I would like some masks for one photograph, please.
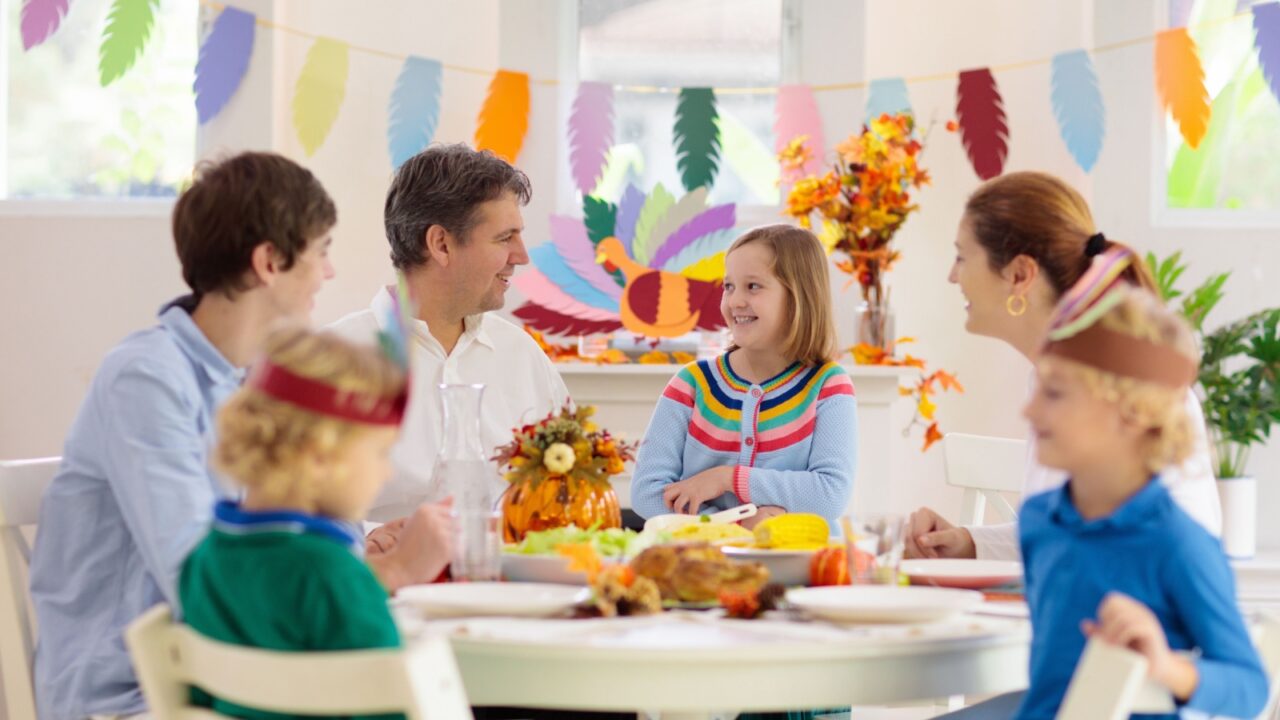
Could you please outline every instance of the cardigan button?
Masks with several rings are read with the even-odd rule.
[[[760,398],[763,392],[758,388],[753,388],[751,391],[751,395],[756,398]]]
[[[749,437],[745,439],[745,443],[748,447],[752,447],[754,444],[754,439],[753,437]]]

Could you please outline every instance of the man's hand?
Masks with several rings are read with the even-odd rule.
[[[906,558],[976,558],[976,546],[969,532],[963,528],[957,527],[929,508],[920,508],[909,517],[907,524],[904,550]]]
[[[369,556],[367,560],[386,588],[392,593],[404,586],[431,582],[439,576],[452,558],[456,535],[455,524],[450,514],[452,499],[436,504],[423,503],[410,516],[398,521],[401,525],[390,550]]]
[[[406,524],[407,518],[400,518],[384,524],[371,531],[366,537],[366,556],[370,556],[382,554],[389,552],[395,547],[398,542],[399,536]]]
[[[685,480],[670,484],[665,489],[663,494],[664,504],[676,513],[685,514],[696,514],[703,504],[732,490],[734,466],[720,466],[705,470]]]

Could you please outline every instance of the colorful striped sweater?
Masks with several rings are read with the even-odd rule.
[[[734,489],[700,508],[703,513],[747,503],[781,506],[791,511],[822,514],[835,528],[851,497],[856,457],[856,403],[852,381],[847,372],[834,362],[818,367],[794,364],[772,379],[755,385],[734,374],[726,354],[712,360],[702,360],[684,367],[668,384],[656,407],[640,449],[631,487],[632,508],[644,518],[671,512],[663,502],[664,487],[716,466],[734,466]]]

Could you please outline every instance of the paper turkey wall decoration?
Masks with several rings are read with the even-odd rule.
[[[737,209],[731,204],[707,207],[707,188],[699,187],[678,200],[659,183],[648,195],[629,185],[616,205],[592,196],[584,197],[584,219],[555,215],[550,218],[551,240],[530,251],[534,267],[515,273],[514,282],[529,300],[513,313],[535,330],[562,335],[605,333],[621,329],[650,338],[676,337],[696,329],[715,330],[725,327],[719,308],[723,285],[724,253],[732,241]]]

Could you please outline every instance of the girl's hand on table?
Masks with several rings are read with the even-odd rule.
[[[681,514],[696,514],[702,505],[732,490],[734,466],[720,466],[702,471],[687,479],[670,484],[664,489],[663,496],[664,504],[674,512]]]

